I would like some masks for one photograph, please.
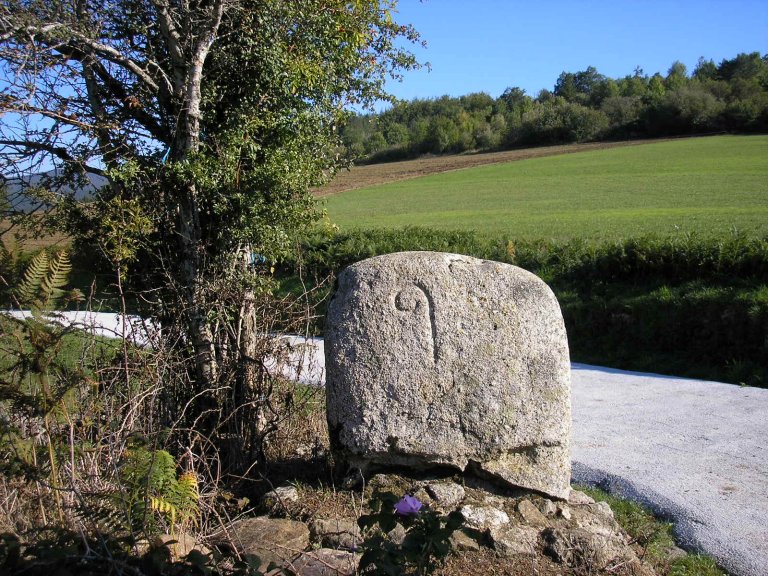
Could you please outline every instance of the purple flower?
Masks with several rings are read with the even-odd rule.
[[[406,494],[402,499],[395,504],[394,508],[396,513],[404,516],[417,514],[422,507],[422,503],[415,497]]]

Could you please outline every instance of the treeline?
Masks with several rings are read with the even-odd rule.
[[[496,99],[483,92],[454,98],[420,99],[399,103],[382,113],[351,116],[342,133],[348,156],[359,161],[377,162],[410,158],[429,153],[437,154],[602,140],[625,139],[717,132],[768,132],[768,56],[753,51],[719,63],[701,58],[691,74],[680,61],[672,64],[665,76],[658,73],[649,76],[638,68],[630,75],[617,79],[608,78],[592,67],[580,72],[563,72],[556,81],[553,91],[543,90],[535,97],[528,96],[521,88],[510,87]]]

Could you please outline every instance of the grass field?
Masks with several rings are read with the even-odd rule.
[[[652,233],[668,236],[692,232],[708,237],[729,234],[735,229],[754,236],[768,235],[768,136],[719,136],[666,141],[521,160],[452,171],[339,193],[324,199],[330,218],[344,230],[355,228],[391,228],[413,225],[442,229],[467,230],[519,239],[537,238],[611,240]]]

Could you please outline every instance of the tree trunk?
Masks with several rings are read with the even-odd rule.
[[[185,308],[183,317],[194,353],[194,361],[199,390],[211,389],[217,386],[219,373],[215,350],[214,337],[208,317],[209,309],[205,297],[205,271],[201,269],[200,255],[202,248],[199,210],[195,198],[195,183],[189,183],[185,196],[179,204],[178,215],[178,232],[182,298]]]

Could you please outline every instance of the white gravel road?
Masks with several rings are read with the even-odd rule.
[[[684,547],[703,551],[712,556],[731,573],[741,576],[767,576],[768,570],[768,390],[574,364],[572,370],[573,441],[573,481],[599,485],[613,493],[643,502],[675,523],[675,530]]]
[[[572,368],[573,439],[572,444],[573,478],[574,482],[598,485],[612,493],[642,502],[672,521],[683,547],[708,553],[735,576],[768,576],[768,390],[574,364]],[[286,375],[309,384],[324,384],[323,340],[284,336],[284,340],[294,361],[284,369]],[[96,332],[113,334],[123,328],[123,318],[107,314],[103,320],[104,329]],[[127,323],[136,341],[146,341],[139,319],[129,318]],[[74,318],[79,323],[99,323],[99,315]]]

